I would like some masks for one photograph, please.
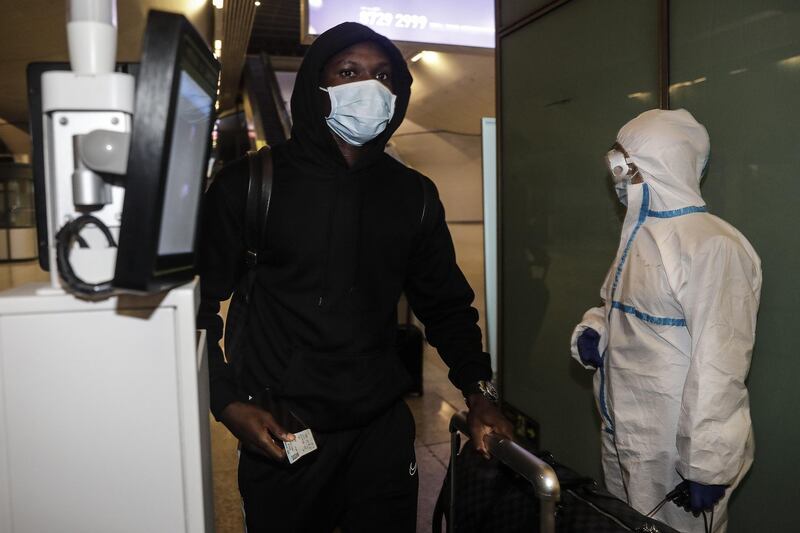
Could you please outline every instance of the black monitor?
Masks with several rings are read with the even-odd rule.
[[[207,166],[215,108],[219,64],[202,38],[182,15],[151,11],[148,18],[137,82],[130,150],[125,181],[125,193],[113,286],[118,289],[140,292],[155,292],[189,280],[194,276],[195,251],[200,205]]]

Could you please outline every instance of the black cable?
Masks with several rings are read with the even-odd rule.
[[[622,464],[618,446],[616,433],[617,429],[616,418],[615,413],[609,412],[608,417],[613,427],[611,432],[612,440],[622,483],[626,498],[626,503],[631,506],[631,499],[629,493],[624,471]],[[605,392],[607,398],[610,398],[612,389],[611,384],[611,378],[609,374],[606,374],[607,388]],[[602,356],[602,362],[603,368],[601,372],[605,372],[605,366],[608,359],[606,356],[608,348],[607,347]],[[611,316],[609,312],[608,318],[610,322]],[[604,401],[601,397],[599,401]]]
[[[676,499],[680,491],[679,487],[677,487],[671,491],[666,495],[664,499],[659,502],[654,509],[649,512],[646,516],[648,517],[652,517],[661,510],[666,503],[672,500]]]
[[[669,500],[669,494],[668,496],[661,500],[650,512],[646,514],[646,517],[651,518],[653,518],[656,513],[658,513]]]
[[[109,247],[117,247],[116,243],[108,227],[99,219],[91,215],[83,215],[67,223],[56,234],[57,267],[60,275],[71,289],[83,295],[94,297],[109,294],[112,290],[112,284],[111,280],[104,282],[93,284],[86,282],[76,275],[70,263],[70,256],[73,243],[78,241],[80,247],[88,243],[78,234],[86,225],[93,224],[103,233],[107,240]]]
[[[616,436],[616,422],[614,419],[614,432],[612,436],[616,456],[620,472],[620,476],[623,486],[624,491],[626,496],[626,503],[631,506],[631,500],[629,494],[626,480],[617,443]]]
[[[626,497],[626,503],[631,506],[631,501],[624,472],[618,447],[616,433],[617,427],[615,414],[613,415],[609,413],[613,427],[612,432],[612,441],[620,473],[620,477]],[[607,385],[607,389],[606,393],[608,397],[610,397],[611,391],[611,380],[609,375],[606,375]],[[606,352],[604,352],[602,362],[605,366],[606,358]]]

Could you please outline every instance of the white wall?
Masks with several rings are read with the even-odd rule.
[[[470,53],[437,53],[409,65],[414,81],[406,120],[392,139],[395,149],[405,162],[429,177],[436,183],[445,206],[448,222],[476,222],[482,219],[481,118],[495,115],[494,72],[494,57],[492,52]],[[407,49],[408,57],[416,56],[417,49]]]
[[[431,178],[436,184],[443,202],[454,242],[458,263],[476,294],[474,304],[481,316],[479,326],[486,332],[483,215],[483,185],[481,119],[495,115],[495,67],[493,53],[442,53],[435,55],[433,61],[410,62],[409,67],[414,78],[410,104],[405,121],[392,138],[390,149],[409,165]],[[402,48],[408,59],[421,50],[407,46]]]
[[[468,136],[448,133],[432,133],[426,131],[413,122],[406,120],[401,129],[392,139],[393,146],[404,162],[432,179],[436,184],[446,210],[447,220],[451,222],[474,222],[482,220],[482,192],[481,137],[472,133]]]

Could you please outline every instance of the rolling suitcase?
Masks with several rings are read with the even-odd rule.
[[[441,532],[441,518],[446,517],[448,532],[467,533],[491,532],[592,533],[678,533],[667,525],[642,515],[625,503],[604,490],[593,479],[583,477],[559,463],[549,454],[534,455],[513,442],[490,437],[489,448],[493,457],[487,460],[480,456],[473,446],[467,445],[460,449],[460,433],[468,434],[465,413],[458,413],[451,419],[451,461],[434,515],[433,532]]]

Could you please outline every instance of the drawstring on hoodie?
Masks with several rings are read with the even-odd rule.
[[[363,192],[360,179],[356,177],[355,186],[356,204],[355,206],[357,210],[356,215],[356,225],[354,230],[355,236],[355,256],[355,265],[353,269],[353,277],[350,283],[350,293],[355,290],[357,282],[360,278],[361,260],[360,252],[364,228],[362,224],[363,214]]]
[[[322,283],[320,289],[320,294],[316,305],[321,308],[325,305],[325,301],[330,289],[330,272],[331,256],[333,252],[332,240],[333,234],[333,227],[340,196],[341,196],[342,180],[338,179],[334,186],[334,192],[331,205],[329,211],[326,240],[327,244],[323,268]]]
[[[337,216],[337,212],[342,195],[342,189],[345,185],[344,179],[353,179],[355,202],[354,201],[355,217],[353,228],[354,257],[355,264],[352,269],[352,276],[347,281],[347,286],[346,290],[348,295],[352,294],[356,289],[356,285],[359,278],[361,266],[360,253],[364,228],[362,223],[363,217],[363,193],[360,178],[356,177],[346,177],[342,176],[335,185],[335,191],[333,195],[333,203],[330,207],[326,239],[327,243],[326,255],[324,265],[324,273],[322,278],[321,293],[317,300],[317,307],[323,307],[328,303],[331,289],[331,258],[334,252],[332,239],[334,224]]]

